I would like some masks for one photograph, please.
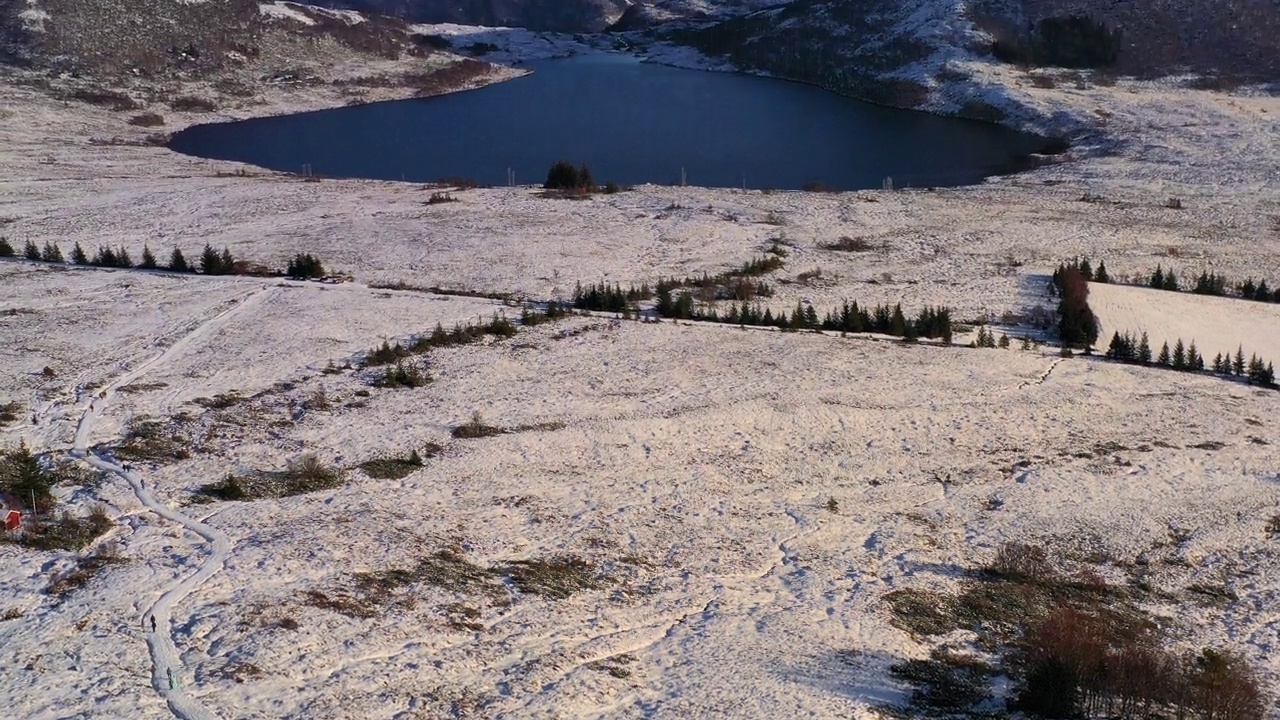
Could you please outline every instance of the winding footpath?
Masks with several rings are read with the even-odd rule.
[[[171,615],[174,608],[211,577],[222,569],[231,551],[231,542],[227,536],[211,526],[182,514],[162,503],[147,489],[139,475],[111,459],[89,451],[89,439],[97,422],[118,388],[133,382],[143,374],[162,365],[181,353],[194,341],[206,336],[233,315],[262,299],[270,290],[263,288],[241,297],[234,305],[196,327],[158,355],[118,378],[94,397],[79,420],[71,456],[84,461],[96,468],[116,475],[125,480],[143,505],[161,517],[179,525],[201,537],[209,546],[209,555],[197,570],[164,591],[143,616],[155,621],[156,631],[147,633],[147,643],[153,664],[151,681],[153,687],[166,701],[174,716],[183,720],[217,720],[217,716],[182,689],[188,674],[182,670],[180,654],[173,640]]]

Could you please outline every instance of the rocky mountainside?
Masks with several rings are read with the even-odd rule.
[[[498,27],[519,27],[539,31],[570,32],[599,32],[619,18],[630,3],[623,0],[310,0],[310,4],[328,8],[347,9],[402,18],[410,21],[428,23],[452,23]]]

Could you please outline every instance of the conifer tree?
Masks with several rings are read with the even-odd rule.
[[[155,257],[148,245],[144,244],[141,262],[139,266],[144,269],[157,269],[157,262]]]
[[[1223,374],[1223,357],[1221,353],[1215,355],[1212,366],[1214,374]]]
[[[90,263],[89,259],[79,242],[76,242],[71,254],[71,260],[74,264],[81,265],[89,265]]]
[[[25,243],[24,254],[25,259],[37,261],[41,260],[41,255],[38,246],[33,241],[29,240]]]
[[[1179,291],[1179,285],[1177,277],[1171,268],[1165,275],[1163,289],[1170,291]]]
[[[15,254],[15,250],[5,237],[0,237],[0,257],[13,257]]]
[[[116,262],[115,267],[126,268],[132,268],[133,266],[132,260],[124,246],[120,246],[115,254]]]
[[[998,344],[998,347],[1005,349],[1009,348],[1010,342],[1009,337],[1004,333],[1001,334]]]
[[[1157,362],[1159,365],[1166,366],[1170,365],[1171,361],[1170,353],[1167,341],[1166,340],[1163,344],[1159,354],[1157,358]]]
[[[1245,366],[1245,362],[1242,349],[1242,346],[1239,346],[1232,366],[1233,375],[1240,376],[1244,374]]]
[[[1084,258],[1078,263],[1077,268],[1086,281],[1093,281],[1093,272],[1090,264],[1087,258]]]
[[[117,258],[114,250],[106,246],[100,246],[92,262],[93,265],[101,267],[117,267]]]
[[[215,249],[207,242],[202,251],[200,262],[200,270],[203,274],[212,275],[220,274],[220,264],[221,258]]]
[[[1137,351],[1137,360],[1144,365],[1151,365],[1152,355],[1147,333],[1143,331]]]
[[[1183,370],[1187,369],[1187,362],[1186,349],[1181,338],[1177,339],[1173,352],[1172,359],[1172,368],[1176,370]]]
[[[1164,273],[1161,265],[1158,264],[1157,268],[1151,277],[1149,284],[1152,288],[1159,289],[1163,289],[1165,285],[1164,277]]]
[[[219,267],[220,273],[225,275],[234,274],[235,270],[235,265],[234,260],[228,248],[224,247],[219,259]]]
[[[180,249],[175,247],[173,251],[169,262],[168,269],[174,272],[186,273],[192,271]]]
[[[1093,281],[1099,283],[1109,283],[1110,279],[1105,266],[1105,261],[1100,261],[1097,269],[1094,274]]]
[[[1204,370],[1204,361],[1197,348],[1194,340],[1190,342],[1187,352],[1188,354],[1188,370],[1195,372],[1199,372]]]
[[[55,262],[60,263],[64,261],[62,253],[59,247],[55,244],[51,242],[46,242],[42,252],[41,259],[46,262]]]

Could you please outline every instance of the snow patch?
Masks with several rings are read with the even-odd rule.
[[[262,3],[259,5],[260,13],[265,16],[279,19],[283,19],[298,22],[308,26],[313,26],[317,24],[315,20],[295,8],[292,3],[276,2],[272,3]]]

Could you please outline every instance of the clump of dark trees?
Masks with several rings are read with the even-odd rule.
[[[92,256],[77,242],[66,258],[56,243],[47,242],[41,247],[28,240],[23,249],[23,257],[28,260],[52,263],[65,263],[86,266],[127,269],[162,270],[181,273],[199,273],[209,275],[244,275],[267,276],[280,275],[279,271],[244,261],[237,261],[226,246],[220,251],[209,244],[205,245],[197,261],[189,262],[180,248],[173,249],[166,263],[161,263],[148,245],[144,245],[140,259],[136,263],[125,247],[99,246]],[[323,265],[317,257],[308,253],[299,253],[289,261],[284,274],[291,278],[310,279],[323,277],[325,273]],[[0,238],[0,257],[13,257],[17,254],[6,239]]]
[[[1050,17],[1039,20],[1032,31],[1021,37],[996,40],[992,45],[992,54],[1003,62],[1028,66],[1078,68],[1098,68],[1113,66],[1119,57],[1122,41],[1122,32],[1085,15],[1071,15],[1062,17]]]
[[[1263,360],[1254,354],[1246,361],[1242,346],[1236,352],[1218,353],[1211,362],[1207,362],[1192,340],[1188,346],[1179,337],[1171,351],[1166,341],[1154,357],[1145,332],[1135,339],[1130,333],[1113,333],[1106,355],[1108,359],[1131,364],[1152,365],[1188,372],[1205,372],[1207,366],[1209,371],[1218,376],[1245,378],[1249,383],[1267,387],[1276,387],[1272,363]]]
[[[543,189],[560,190],[579,193],[590,193],[600,190],[607,194],[612,194],[618,192],[622,189],[615,182],[609,182],[602,186],[598,186],[588,165],[584,164],[577,166],[567,161],[558,161],[550,167]]]
[[[1088,281],[1100,274],[1106,278],[1105,264],[1101,264],[1096,272],[1092,269],[1087,259],[1078,259],[1070,263],[1061,264],[1053,273],[1050,290],[1060,298],[1058,306],[1059,326],[1059,337],[1065,347],[1089,348],[1098,340],[1098,320],[1088,305]]]

